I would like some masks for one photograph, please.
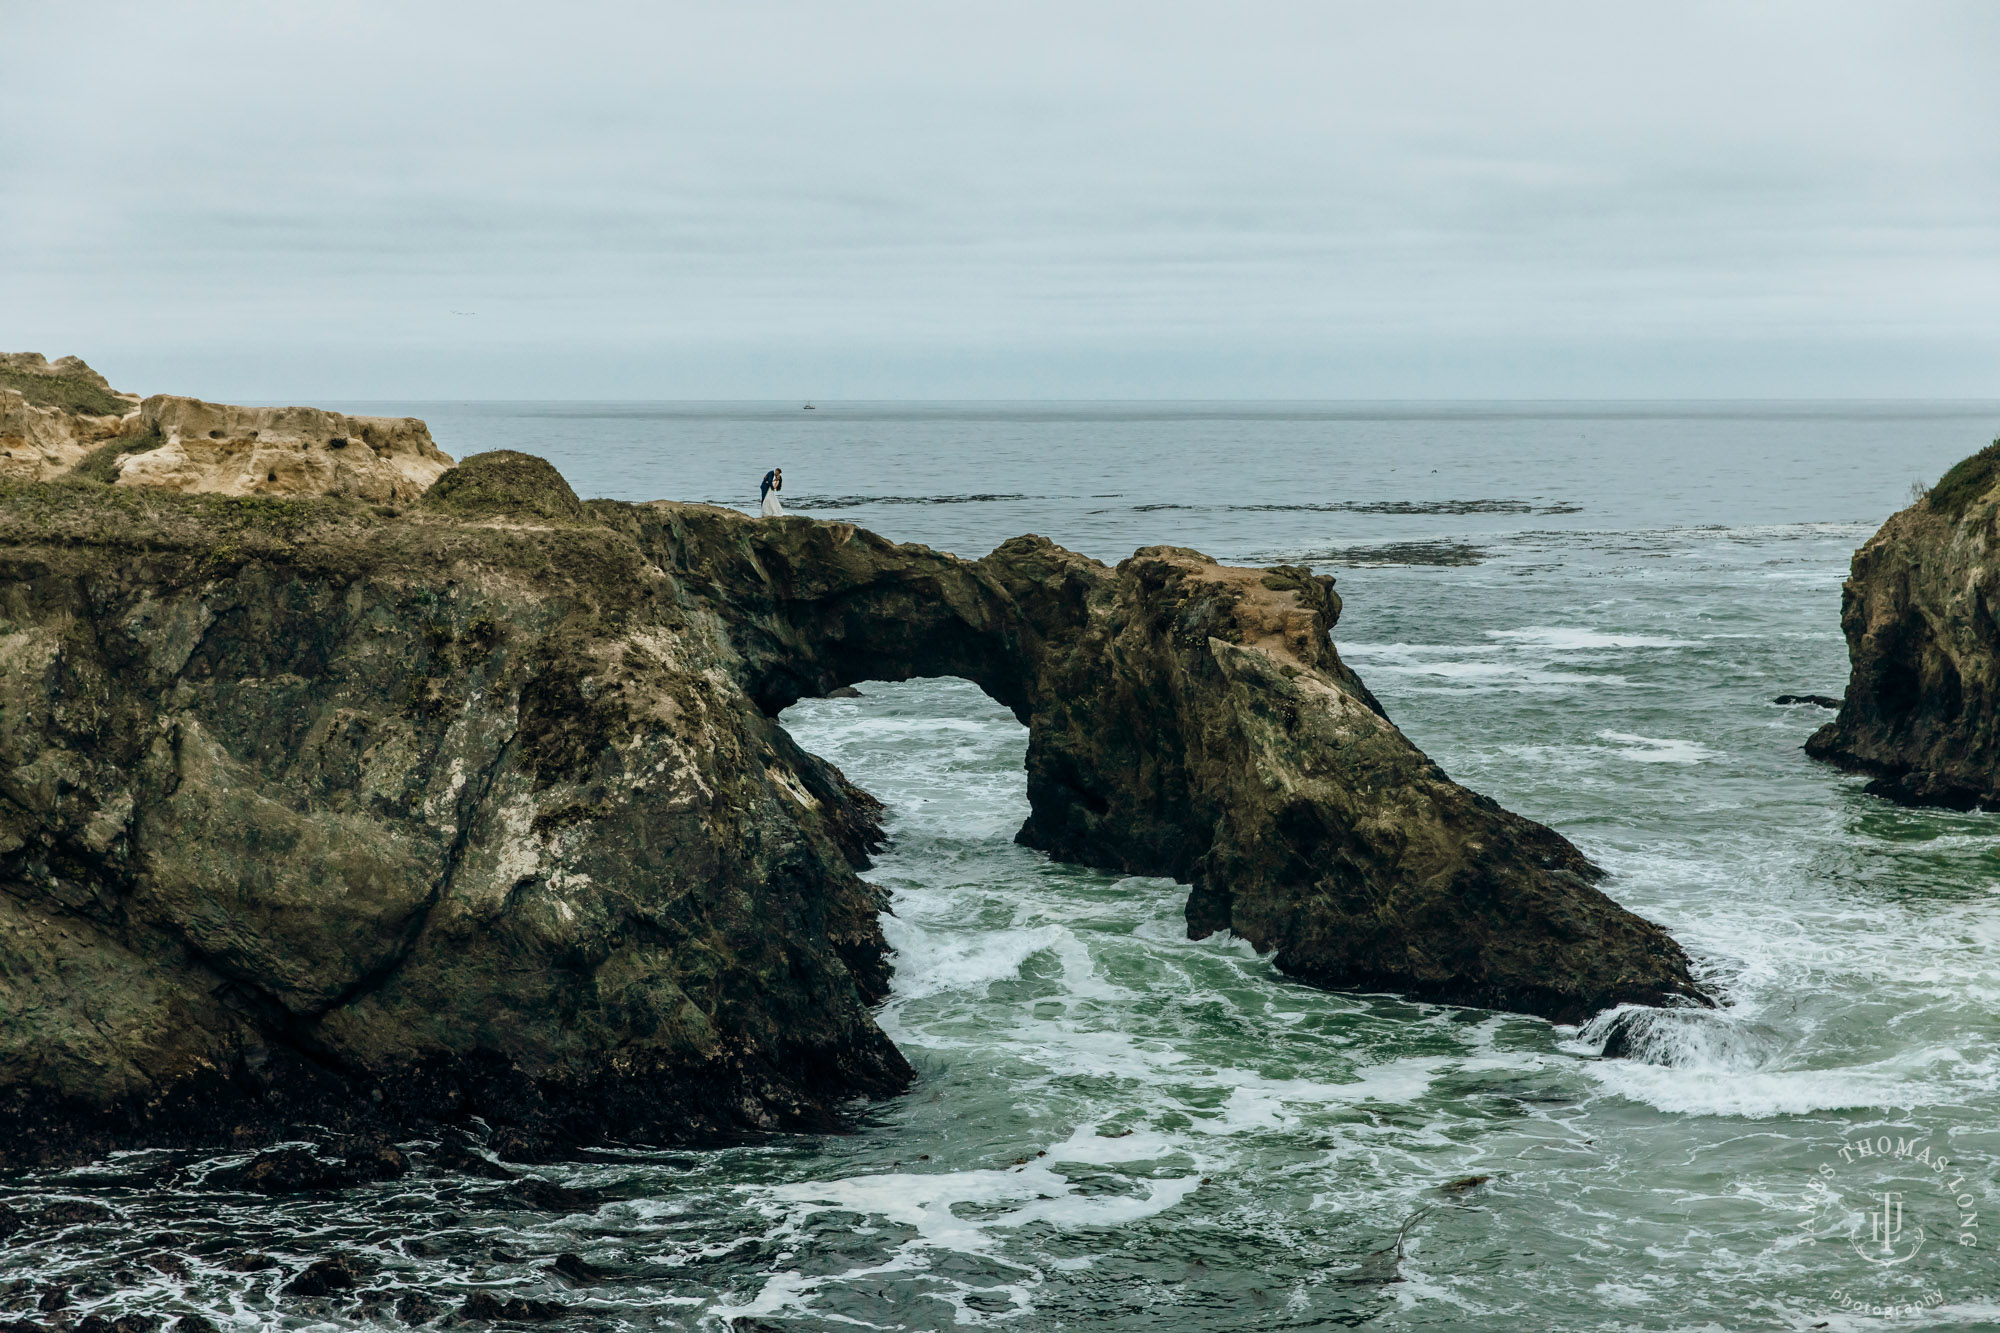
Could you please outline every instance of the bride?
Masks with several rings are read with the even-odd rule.
[[[779,493],[783,486],[782,469],[774,467],[763,479],[761,493],[761,516],[783,516],[785,512],[782,506]]]

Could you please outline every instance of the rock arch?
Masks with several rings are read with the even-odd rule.
[[[1228,928],[1275,955],[1279,968],[1321,986],[1394,990],[1438,1000],[1520,1010],[1571,1023],[1611,1004],[1700,997],[1682,951],[1657,927],[1624,910],[1594,886],[1603,873],[1558,834],[1456,784],[1402,735],[1331,643],[1341,606],[1332,579],[1298,567],[1234,569],[1185,548],[1148,547],[1113,569],[1035,536],[1013,538],[979,561],[889,541],[844,523],[753,520],[708,507],[655,505],[649,546],[718,604],[744,689],[767,712],[860,680],[953,675],[973,680],[1029,727],[1027,782],[1031,813],[1018,839],[1063,860],[1188,882],[1191,936]]]

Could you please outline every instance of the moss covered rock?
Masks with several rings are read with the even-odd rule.
[[[585,508],[567,482],[553,466],[539,457],[511,450],[496,450],[468,456],[453,470],[441,476],[422,497],[424,508],[462,518],[487,518],[534,522],[580,523],[589,521]]]

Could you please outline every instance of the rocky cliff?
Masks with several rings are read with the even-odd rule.
[[[868,1013],[889,980],[876,891],[857,875],[879,838],[874,801],[792,742],[775,717],[791,701],[858,680],[952,674],[976,681],[1030,727],[1027,842],[1068,860],[1188,880],[1190,932],[1235,929],[1303,979],[1577,1018],[1605,1005],[1698,996],[1678,947],[1593,887],[1597,872],[1565,839],[1454,784],[1395,729],[1329,642],[1340,608],[1330,580],[1295,568],[1232,570],[1185,549],[1151,548],[1112,568],[1026,536],[975,562],[809,518],[758,520],[701,505],[580,503],[545,462],[505,452],[468,459],[406,509],[340,496],[303,500],[184,495],[83,479],[0,491],[0,1161],[68,1155],[122,1142],[270,1135],[303,1120],[338,1129],[422,1124],[477,1114],[524,1145],[833,1124],[842,1099],[901,1088],[910,1071]]]
[[[1809,754],[1874,777],[1867,790],[1904,803],[2000,808],[2000,610],[2000,440],[1950,470],[1922,499],[1892,517],[1855,555],[1843,593],[1842,624],[1849,648],[1852,674],[1840,713],[1806,743]]]

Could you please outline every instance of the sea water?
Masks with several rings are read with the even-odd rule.
[[[1180,885],[1059,865],[1011,841],[1025,813],[1022,728],[964,680],[864,683],[860,699],[802,701],[782,717],[795,736],[887,802],[891,843],[870,876],[890,890],[894,986],[878,1018],[920,1072],[908,1095],[864,1109],[858,1132],[695,1151],[598,1150],[535,1172],[605,1198],[583,1213],[523,1212],[492,1182],[431,1172],[331,1197],[269,1200],[206,1188],[207,1173],[240,1158],[139,1152],[73,1172],[0,1180],[0,1199],[95,1198],[120,1222],[0,1241],[4,1312],[60,1280],[81,1310],[203,1311],[234,1326],[351,1327],[394,1317],[276,1296],[286,1271],[229,1272],[229,1257],[255,1247],[290,1265],[337,1248],[361,1256],[380,1289],[415,1289],[448,1304],[476,1289],[565,1301],[573,1328],[1226,1330],[2000,1328],[2000,816],[1896,809],[1799,750],[1829,713],[1772,699],[1844,686],[1839,590],[1851,552],[1921,484],[2000,431],[2000,404],[816,404],[351,404],[424,416],[454,455],[507,446],[549,456],[585,496],[699,499],[754,509],[761,475],[782,465],[789,508],[972,556],[1028,531],[1108,561],[1155,542],[1195,547],[1230,562],[1303,562],[1339,576],[1338,647],[1408,735],[1458,780],[1558,829],[1611,872],[1605,890],[1682,941],[1721,1008],[1640,1022],[1631,1059],[1601,1056],[1609,1020],[1569,1029],[1519,1015],[1317,990],[1288,980],[1240,939],[1185,940]],[[144,1266],[164,1231],[186,1263],[180,1276]],[[575,1284],[548,1268],[567,1251],[607,1275]],[[1920,1189],[1942,1157],[1943,1202]]]

